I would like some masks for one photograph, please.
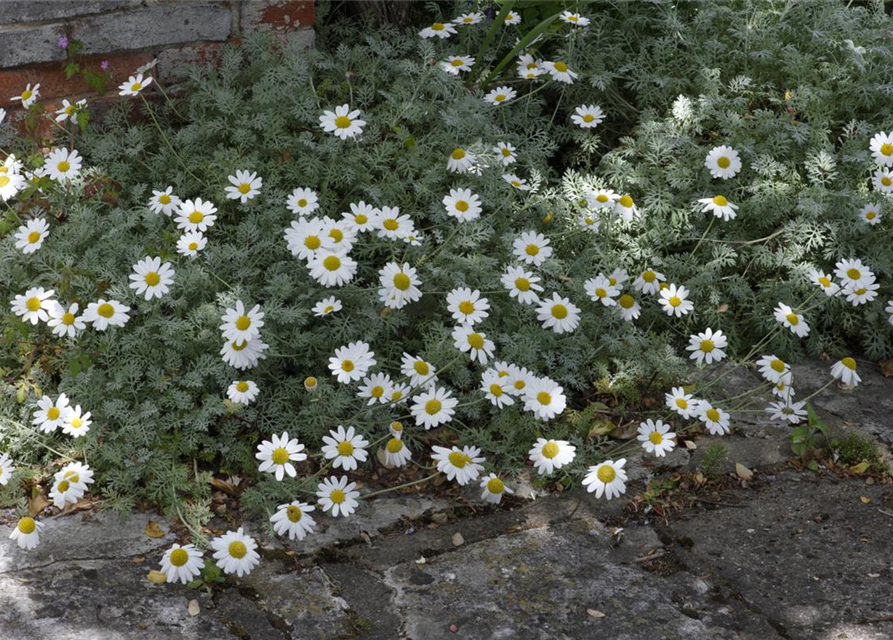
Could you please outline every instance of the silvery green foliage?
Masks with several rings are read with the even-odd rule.
[[[841,354],[854,344],[872,358],[893,356],[893,338],[881,303],[890,297],[893,260],[889,198],[870,191],[870,136],[892,128],[889,19],[880,5],[845,7],[831,0],[811,3],[629,3],[585,5],[594,21],[586,30],[560,29],[538,44],[537,57],[565,60],[582,77],[572,85],[552,85],[528,98],[531,87],[514,78],[514,63],[486,90],[444,73],[436,63],[450,54],[477,55],[487,24],[437,43],[384,27],[370,30],[341,22],[319,30],[319,50],[282,49],[256,37],[224,52],[219,68],[196,69],[172,109],[162,101],[121,100],[103,123],[75,141],[93,169],[69,191],[49,186],[20,216],[49,215],[53,231],[40,252],[24,257],[7,236],[0,246],[0,280],[7,298],[32,286],[52,287],[61,301],[91,302],[101,295],[123,301],[134,309],[127,327],[65,341],[4,314],[3,375],[28,391],[24,403],[16,402],[16,384],[4,388],[0,413],[27,425],[36,385],[48,392],[63,391],[94,414],[93,432],[78,442],[57,434],[55,446],[82,449],[117,505],[148,498],[166,505],[207,490],[192,474],[198,469],[255,474],[254,448],[261,438],[287,430],[317,452],[321,436],[339,423],[358,427],[372,441],[384,435],[391,420],[403,419],[411,448],[424,458],[430,446],[402,407],[366,409],[351,386],[338,384],[325,365],[335,349],[357,339],[371,343],[381,370],[399,377],[400,356],[409,351],[441,367],[456,359],[444,294],[459,285],[482,290],[493,307],[481,328],[496,344],[497,357],[562,383],[576,411],[585,407],[594,385],[633,400],[649,378],[652,392],[682,370],[688,334],[710,327],[723,330],[739,355],[776,328],[771,309],[780,301],[804,308],[813,330],[806,341],[776,329],[764,350],[791,359],[804,352]],[[426,238],[419,248],[362,235],[352,253],[360,265],[354,282],[332,291],[319,286],[286,247],[282,232],[295,217],[284,206],[296,186],[318,190],[322,214],[337,218],[358,200],[407,212]],[[596,461],[603,439],[586,439],[589,423],[559,419],[543,425],[513,406],[502,410],[480,403],[460,409],[450,427],[462,441],[482,446],[496,470],[518,468],[535,436],[567,437],[581,449],[571,474]],[[502,293],[498,275],[513,261],[511,242],[526,229],[550,236],[556,254],[539,269],[547,291],[569,296],[584,312],[579,330],[561,336],[542,329],[533,312]],[[587,299],[582,282],[598,273],[625,267],[633,277],[648,266],[691,290],[696,310],[682,319],[668,319],[653,300],[643,300],[643,316],[632,324]],[[146,209],[151,191],[171,185],[179,197],[211,199],[220,209],[205,250],[192,261],[177,255],[175,223]],[[264,310],[269,357],[245,374],[221,361],[220,315],[238,299]],[[879,301],[854,309],[840,298],[826,299],[805,275],[847,256],[870,264],[882,285]],[[426,296],[404,310],[385,312],[377,297],[378,270],[391,259],[417,266]],[[629,224],[605,215],[597,234],[579,228],[586,193],[602,187],[633,195],[642,215]],[[177,273],[170,295],[148,303],[126,286],[132,265],[148,254],[173,262]],[[319,114],[347,102],[369,123],[359,139],[342,141],[319,130]],[[485,205],[481,219],[460,225],[446,214],[440,199],[453,187],[471,188]],[[481,369],[463,356],[440,377],[465,403],[477,399]],[[739,150],[745,169],[728,182],[712,179],[703,162],[710,149],[723,143]],[[257,171],[265,180],[261,195],[243,206],[223,198],[228,176],[238,169]],[[521,193],[507,184],[492,148],[498,141],[514,144],[520,161],[507,169],[529,180],[536,191]],[[701,212],[696,199],[721,194],[740,206],[737,219],[724,223]],[[257,403],[241,409],[223,402],[229,383],[244,377],[262,389]],[[265,505],[292,499],[296,486],[263,478],[251,500]],[[456,146],[480,156],[481,175],[448,173],[445,161]],[[578,104],[599,104],[608,117],[597,129],[573,126],[569,117]],[[498,108],[484,104],[482,96],[502,79],[518,88],[519,98]],[[869,200],[883,203],[884,221],[874,228],[857,221],[856,212]],[[476,63],[491,69],[515,42],[508,31]],[[313,317],[311,306],[329,294],[339,297],[345,308],[326,318]],[[41,456],[33,444],[6,431],[4,442],[21,458]],[[321,380],[316,393],[303,388],[307,375]]]

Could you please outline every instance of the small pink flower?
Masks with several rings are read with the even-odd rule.
[[[106,71],[109,67],[109,61],[107,60],[102,60],[100,66],[101,70]]]
[[[63,35],[59,37],[58,42],[58,46],[63,49],[67,49],[69,44],[69,42],[66,35]]]

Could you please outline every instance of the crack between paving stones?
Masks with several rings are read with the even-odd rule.
[[[147,555],[155,552],[165,547],[158,547],[139,554],[129,554],[125,556],[108,556],[75,558],[68,558],[55,560],[39,565],[32,565],[4,571],[0,571],[0,576],[11,574],[37,570],[52,566],[56,564],[65,563],[71,563],[91,561],[115,561],[130,560],[136,555]]]

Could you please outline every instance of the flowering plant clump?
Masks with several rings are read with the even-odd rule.
[[[728,433],[750,397],[724,398],[716,391],[721,372],[694,388],[678,385],[690,362],[698,367],[756,366],[778,399],[766,409],[774,420],[796,424],[806,413],[807,399],[794,392],[790,362],[805,353],[835,356],[828,383],[859,384],[854,350],[870,358],[893,356],[893,238],[890,231],[893,153],[890,74],[884,37],[891,24],[881,8],[845,7],[831,1],[777,10],[766,4],[750,17],[722,4],[665,7],[635,2],[571,13],[557,2],[549,15],[513,12],[510,3],[444,17],[406,32],[336,22],[320,30],[318,49],[306,52],[255,38],[225,52],[218,68],[196,69],[175,101],[146,67],[121,85],[118,108],[82,133],[58,124],[59,137],[7,152],[0,189],[7,206],[0,245],[0,281],[5,295],[0,479],[4,500],[15,501],[23,479],[56,477],[52,491],[57,507],[78,501],[91,483],[119,509],[149,498],[194,524],[208,518],[209,479],[214,472],[249,477],[242,503],[269,511],[272,531],[301,541],[323,518],[351,516],[365,497],[352,475],[374,466],[396,487],[425,480],[412,467],[426,466],[495,503],[511,492],[510,477],[528,459],[543,478],[581,485],[607,500],[625,493],[631,452],[665,457],[685,432]],[[641,420],[637,439],[621,443],[592,427],[596,391],[612,395]],[[210,544],[221,570],[241,576],[258,564],[255,540],[239,529]],[[193,580],[203,552],[189,545],[172,549],[163,558],[169,580]],[[666,387],[664,410],[635,412],[640,393]],[[26,517],[15,531],[22,547],[36,544],[40,524]],[[48,463],[71,459],[57,474]]]

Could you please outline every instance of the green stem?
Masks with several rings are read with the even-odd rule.
[[[370,498],[376,496],[395,491],[415,485],[424,483],[440,475],[440,471],[421,479],[406,483],[397,486],[384,489],[369,493],[361,496],[361,499],[365,500]]]

